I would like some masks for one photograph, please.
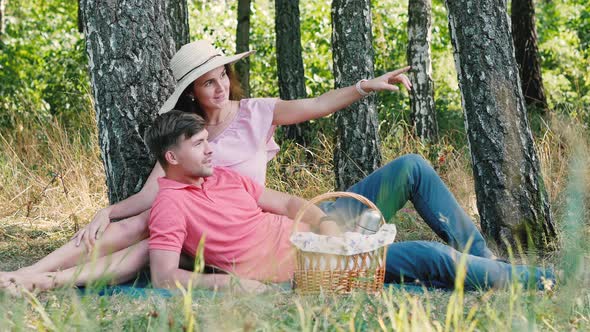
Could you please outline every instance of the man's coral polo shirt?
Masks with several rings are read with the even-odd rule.
[[[264,188],[248,178],[228,169],[216,167],[213,175],[204,179],[201,188],[191,185],[177,182],[164,177],[158,179],[159,190],[151,211],[149,225],[150,232],[149,249],[167,250],[177,252],[184,252],[195,257],[200,239],[205,235],[204,255],[205,263],[250,279],[282,282],[290,279],[294,270],[294,251],[289,239],[293,229],[293,221],[289,218],[262,211],[257,202]],[[307,224],[300,223],[297,228],[302,231],[308,230]]]

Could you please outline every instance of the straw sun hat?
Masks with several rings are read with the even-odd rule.
[[[176,84],[174,91],[161,108],[158,113],[163,114],[173,109],[182,93],[191,83],[204,74],[218,67],[235,62],[247,56],[251,55],[255,51],[249,51],[231,56],[225,56],[222,51],[218,50],[210,43],[204,40],[199,40],[182,46],[172,58],[170,64]]]

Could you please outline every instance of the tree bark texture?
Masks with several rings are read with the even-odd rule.
[[[249,50],[250,16],[251,12],[251,0],[238,0],[238,13],[236,35],[236,53],[245,52]],[[249,76],[250,61],[248,56],[247,57],[235,63],[235,68],[243,89],[245,97],[250,97]]]
[[[547,102],[541,75],[541,67],[538,55],[537,36],[535,25],[535,12],[533,0],[512,0],[511,5],[512,36],[514,43],[516,60],[519,66],[519,70],[523,94],[527,105],[534,106],[535,110],[542,114],[546,113],[547,109]]]
[[[83,33],[84,31],[84,26],[83,17],[82,6],[81,1],[83,0],[78,0],[77,2],[78,6],[77,17],[77,22],[78,32]],[[3,0],[0,0],[1,1]]]
[[[135,193],[141,189],[155,162],[143,140],[143,135],[162,104],[174,88],[174,81],[168,64],[175,51],[175,42],[170,25],[179,21],[169,21],[164,0],[104,1],[82,0],[83,21],[85,25],[86,45],[89,62],[89,67],[99,133],[99,142],[105,169],[110,203],[115,203]]]
[[[336,128],[336,147],[334,157],[334,162],[337,190],[343,190],[362,179],[378,168],[381,162],[381,155],[379,145],[377,114],[374,95],[370,95],[335,114]],[[374,74],[374,53],[372,45],[371,14],[370,0],[333,0],[331,12],[333,26],[332,33],[332,40],[335,84],[336,88],[351,86],[363,78],[372,78]]]
[[[548,197],[544,186],[539,164],[527,118],[510,31],[510,25],[504,0],[483,0],[476,2],[468,0],[447,1],[449,23],[464,112],[475,182],[475,186],[482,229],[504,247],[504,240],[513,245],[518,241],[527,247],[529,234],[536,249],[545,250],[552,247],[557,232],[551,215]]]
[[[4,34],[5,30],[5,14],[6,4],[6,0],[0,0],[0,35]]]
[[[176,50],[180,49],[180,47],[190,42],[189,29],[189,21],[187,0],[166,0],[164,2],[166,6],[167,10],[168,18],[172,31],[172,35],[176,44],[175,47]]]
[[[408,62],[412,67],[409,77],[412,83],[413,88],[410,94],[411,118],[413,124],[417,135],[424,140],[435,142],[438,136],[438,129],[434,98],[434,85],[432,77],[432,71],[430,45],[432,20],[431,15],[431,0],[411,0],[408,6],[408,38],[409,42],[408,49]]]
[[[275,20],[276,40],[277,66],[279,89],[281,99],[288,100],[307,98],[305,83],[304,68],[302,53],[300,23],[299,0],[275,0]],[[309,143],[309,122],[305,122],[300,124],[285,126],[285,134],[286,138],[294,140],[303,146]]]

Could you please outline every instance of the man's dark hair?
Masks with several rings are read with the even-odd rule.
[[[165,154],[169,149],[177,144],[181,138],[188,138],[202,131],[205,127],[205,122],[203,118],[197,114],[184,112],[176,110],[172,110],[157,117],[151,127],[146,131],[145,140],[151,152],[164,168],[167,164]]]

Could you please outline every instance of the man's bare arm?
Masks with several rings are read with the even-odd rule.
[[[306,205],[308,201],[293,195],[288,194],[265,188],[258,201],[259,206],[265,211],[284,216],[294,219],[299,210]],[[308,224],[321,233],[319,234],[336,236],[341,233],[337,224],[331,220],[320,220],[326,215],[320,208],[315,205],[311,205],[306,209],[302,219],[302,221]]]
[[[293,220],[299,210],[309,202],[299,197],[266,188],[265,188],[258,201],[259,206],[265,211],[285,216]],[[302,220],[307,223],[313,226],[318,226],[321,218],[325,215],[323,211],[313,204],[306,210]]]
[[[150,267],[153,286],[159,288],[168,288],[172,289],[177,288],[176,282],[180,283],[183,287],[187,287],[191,279],[194,287],[198,288],[217,289],[232,289],[232,286],[236,286],[238,291],[243,291],[251,293],[258,293],[263,292],[269,289],[267,286],[260,282],[254,280],[240,279],[227,274],[206,274],[196,273],[178,268],[180,257],[180,253],[164,250],[158,250],[152,249],[150,252]]]

